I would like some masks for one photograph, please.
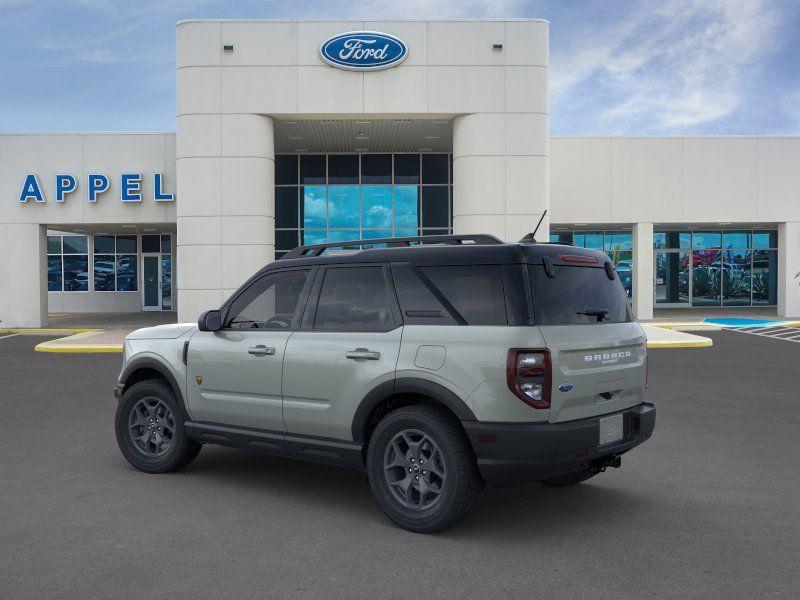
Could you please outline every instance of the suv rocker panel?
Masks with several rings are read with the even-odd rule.
[[[234,427],[213,423],[187,421],[184,425],[187,434],[190,438],[202,443],[212,443],[256,452],[336,465],[364,471],[363,444],[331,439],[250,428]]]

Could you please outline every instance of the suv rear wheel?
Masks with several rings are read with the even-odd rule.
[[[115,422],[116,437],[120,449],[127,460],[136,468],[147,473],[163,473],[178,469],[186,465],[196,457],[202,446],[186,436],[180,409],[172,389],[163,381],[150,379],[136,383],[126,390],[117,408]]]
[[[441,530],[462,520],[474,507],[484,488],[484,483],[478,471],[472,450],[456,419],[442,407],[427,405],[416,405],[397,409],[384,417],[374,431],[369,443],[367,461],[368,475],[372,492],[383,510],[392,521],[409,531],[425,533]]]

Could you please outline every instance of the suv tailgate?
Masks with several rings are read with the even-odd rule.
[[[540,330],[551,352],[552,366],[552,388],[549,421],[554,422],[585,418],[625,409],[644,402],[646,378],[646,338],[640,326],[633,322],[622,323],[540,326]]]

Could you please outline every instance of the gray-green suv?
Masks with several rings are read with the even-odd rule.
[[[644,331],[632,320],[625,292],[606,253],[568,246],[527,242],[508,244],[486,235],[375,240],[300,247],[260,270],[218,309],[204,313],[197,324],[166,325],[133,331],[125,340],[123,367],[117,385],[116,435],[122,453],[138,470],[159,474],[187,465],[207,442],[365,470],[377,502],[395,524],[416,532],[436,531],[459,521],[474,507],[486,484],[497,488],[536,482],[557,486],[575,485],[620,462],[620,455],[647,439],[654,429],[655,407],[645,402],[646,352]]]

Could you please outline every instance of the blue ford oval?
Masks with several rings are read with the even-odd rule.
[[[323,42],[320,47],[320,54],[323,60],[334,67],[353,70],[378,70],[394,66],[402,62],[407,57],[408,47],[402,40],[390,34],[368,31],[358,31],[340,34],[330,38]]]
[[[573,386],[571,383],[563,383],[557,388],[562,392],[568,392],[572,390]]]

